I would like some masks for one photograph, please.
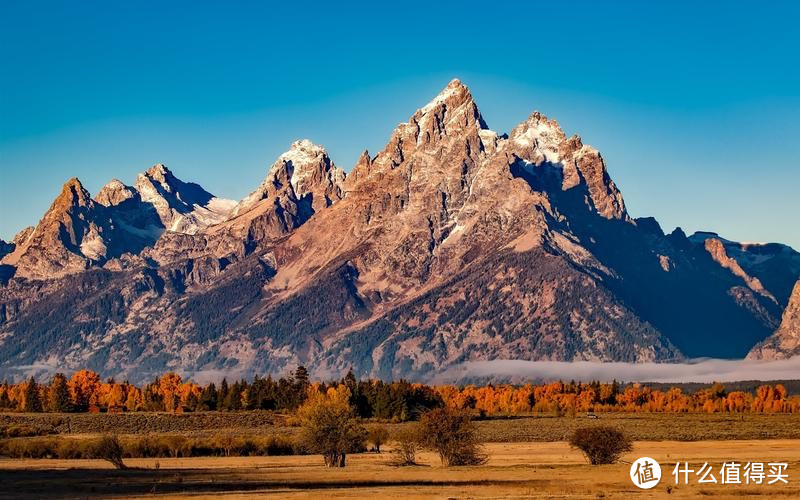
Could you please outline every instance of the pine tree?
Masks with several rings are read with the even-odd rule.
[[[295,369],[294,375],[295,382],[298,387],[302,387],[304,389],[308,387],[309,383],[309,375],[307,370],[304,366],[300,365]]]
[[[70,410],[70,397],[67,383],[67,379],[62,373],[56,373],[51,382],[48,392],[47,410],[51,412],[65,412]]]
[[[203,390],[200,396],[199,405],[199,409],[206,411],[213,411],[218,409],[217,390],[215,385],[213,382],[206,386]]]
[[[11,409],[13,405],[10,399],[9,398],[7,391],[4,391],[0,392],[0,409]]]
[[[33,376],[32,376],[27,383],[24,394],[24,401],[23,412],[42,412],[42,403],[39,392],[39,388]]]
[[[217,406],[219,410],[225,410],[225,404],[228,394],[229,390],[229,386],[226,378],[223,378],[221,384],[217,393]]]

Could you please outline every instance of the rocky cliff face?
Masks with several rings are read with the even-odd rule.
[[[0,259],[13,251],[15,247],[15,243],[10,243],[0,239]]]
[[[282,371],[302,362],[320,376],[333,375],[353,367],[362,375],[423,378],[467,360],[508,359],[666,361],[699,356],[740,357],[774,330],[790,295],[784,283],[800,276],[791,248],[735,244],[717,237],[686,236],[679,228],[667,236],[653,218],[632,219],[600,153],[576,136],[567,136],[557,122],[536,112],[507,135],[489,130],[468,88],[456,79],[393,131],[385,147],[373,157],[366,150],[348,176],[336,166],[321,146],[299,140],[270,167],[262,184],[237,204],[221,202],[198,186],[180,181],[160,164],[140,175],[134,188],[113,180],[92,199],[82,190],[67,189],[33,232],[24,235],[3,262],[18,272],[0,291],[0,370],[13,375],[15,365],[56,365],[60,370],[88,367],[109,375],[144,379],[168,369],[189,373],[216,369],[236,375]]]
[[[290,150],[281,155],[269,170],[266,177],[256,190],[239,202],[231,211],[229,221],[213,230],[212,232],[231,231],[239,237],[254,241],[272,240],[286,235],[304,223],[316,213],[330,206],[342,198],[341,186],[345,178],[345,173],[333,164],[325,149],[306,140],[293,142]]]
[[[233,201],[216,198],[197,184],[184,182],[177,178],[163,164],[157,164],[138,176],[136,180],[136,188],[142,202],[150,205],[154,208],[163,227],[170,231],[180,233],[193,234],[202,229],[225,220],[233,207]]]
[[[784,359],[800,355],[800,280],[798,280],[794,287],[787,306],[783,313],[780,325],[773,335],[755,346],[748,355],[748,359]]]
[[[713,232],[698,232],[689,237],[692,244],[705,246],[714,259],[739,277],[755,292],[773,297],[782,308],[786,306],[798,276],[800,276],[800,253],[786,245],[775,243],[741,243],[726,239]]]

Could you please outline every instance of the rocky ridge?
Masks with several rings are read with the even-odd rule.
[[[755,346],[748,354],[748,359],[784,359],[800,355],[800,280],[798,280],[794,287],[787,306],[784,311],[780,325],[774,334]]]
[[[699,356],[740,357],[775,330],[800,270],[800,254],[785,246],[740,244],[704,232],[687,237],[679,228],[667,235],[653,218],[632,219],[600,153],[537,111],[506,135],[490,130],[467,87],[455,80],[393,131],[385,147],[374,156],[365,151],[348,176],[336,166],[322,147],[305,140],[295,142],[268,170],[262,183],[239,203],[221,201],[196,184],[182,182],[161,164],[138,176],[134,187],[113,180],[92,199],[76,179],[71,181],[36,228],[18,235],[2,266],[17,273],[0,288],[0,371],[14,375],[18,365],[54,366],[61,369],[90,367],[108,375],[145,378],[170,368],[187,374],[211,371],[231,374],[278,373],[302,362],[321,377],[355,369],[360,375],[423,378],[463,361],[489,359],[536,359],[614,361],[667,361]]]

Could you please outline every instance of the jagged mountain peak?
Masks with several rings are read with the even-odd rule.
[[[269,169],[265,178],[256,189],[234,206],[226,223],[214,228],[214,232],[229,231],[250,242],[261,241],[271,241],[286,234],[303,224],[314,214],[342,199],[346,173],[333,163],[324,147],[316,144],[307,139],[293,141],[289,150],[281,154]]]
[[[629,220],[622,195],[609,175],[602,155],[594,147],[584,144],[579,135],[567,136],[557,121],[535,110],[524,122],[514,128],[509,135],[506,150],[524,161],[529,175],[561,176],[561,189],[565,191],[582,186],[588,191],[587,204],[604,218]]]
[[[100,190],[95,197],[95,201],[100,204],[107,207],[118,205],[137,196],[138,192],[132,187],[128,186],[118,179],[113,179],[100,189]]]
[[[157,163],[145,171],[142,175],[158,181],[158,182],[165,183],[169,182],[169,179],[174,178],[174,176],[170,170],[162,163]]]
[[[74,177],[66,182],[48,210],[43,216],[34,230],[18,236],[20,240],[13,252],[3,258],[3,263],[15,266],[17,276],[38,278],[58,276],[86,268],[91,260],[99,260],[106,248],[101,239],[102,227],[95,223],[94,216],[97,206],[78,178]]]
[[[235,202],[218,198],[197,184],[180,180],[163,164],[159,163],[137,176],[135,187],[138,192],[142,202],[151,204],[155,209],[164,227],[171,231],[190,234],[194,234],[201,229],[225,220]]]
[[[91,194],[84,188],[81,182],[76,176],[66,181],[62,188],[61,192],[52,205],[50,210],[80,206],[88,206],[92,204]]]
[[[458,79],[453,79],[441,92],[412,116],[410,123],[416,123],[419,129],[418,140],[426,140],[425,134],[436,131],[446,136],[451,129],[458,129],[476,126],[479,129],[488,129],[468,87]]]
[[[298,197],[303,196],[315,189],[313,184],[326,181],[324,174],[332,170],[339,170],[333,164],[325,148],[312,142],[308,139],[303,139],[292,142],[289,150],[281,154],[270,170],[270,174],[276,177],[282,175],[281,170],[285,170],[290,184]]]
[[[451,108],[457,108],[466,105],[475,105],[474,99],[468,87],[457,78],[450,81],[446,87],[430,101],[424,106],[418,110],[418,114],[426,114],[433,111],[438,107],[443,106],[447,106]]]
[[[456,150],[466,151],[474,163],[475,157],[487,149],[494,149],[497,135],[488,129],[469,89],[456,79],[449,84],[427,104],[415,111],[407,122],[399,124],[392,133],[386,146],[371,162],[378,167],[377,172],[396,168],[417,151],[422,151],[428,155],[436,156],[454,154]]]

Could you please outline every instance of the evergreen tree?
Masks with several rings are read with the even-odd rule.
[[[299,365],[294,372],[294,376],[295,382],[298,387],[307,388],[309,384],[309,375],[307,370],[303,365]]]
[[[198,411],[199,403],[199,397],[193,392],[191,392],[187,395],[185,404],[186,408],[192,411]]]
[[[11,409],[12,405],[12,403],[6,391],[3,391],[0,395],[0,409]]]
[[[223,401],[223,409],[229,411],[236,411],[241,409],[243,387],[243,383],[239,382],[235,382],[229,389]]]
[[[223,378],[221,384],[217,393],[217,406],[219,410],[227,409],[223,407],[227,398],[229,390],[229,386],[226,378]]]
[[[67,383],[67,379],[62,373],[56,373],[51,382],[48,392],[47,409],[51,412],[65,412],[70,410],[70,397]]]
[[[42,412],[42,401],[39,392],[39,388],[33,376],[32,376],[27,383],[24,394],[24,401],[23,412]]]
[[[198,406],[201,411],[213,411],[218,409],[218,396],[216,387],[213,382],[206,386],[203,390],[200,396]]]

